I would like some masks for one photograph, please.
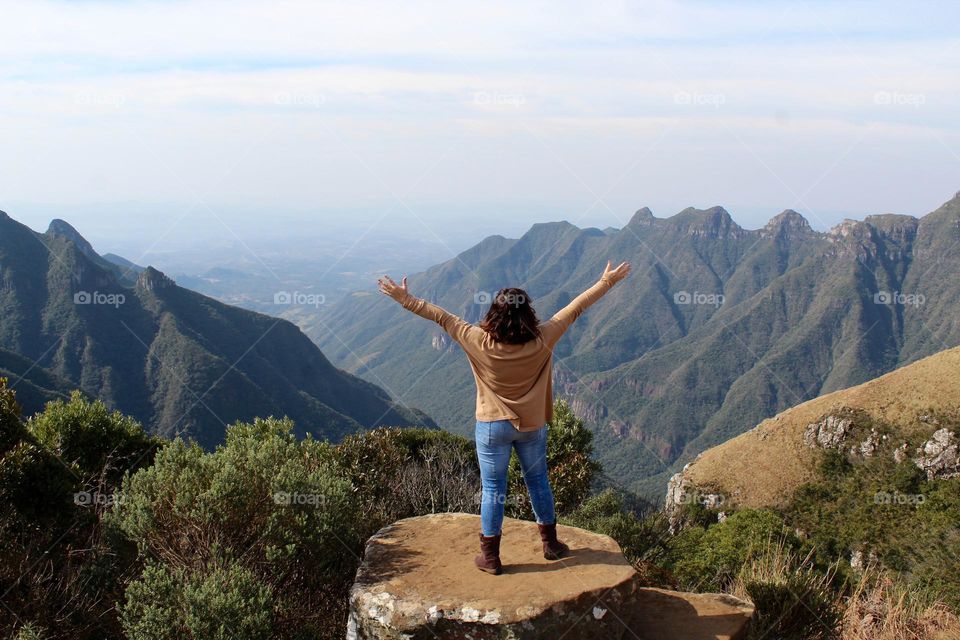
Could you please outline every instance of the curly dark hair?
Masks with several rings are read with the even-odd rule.
[[[539,323],[534,309],[530,303],[530,297],[523,289],[515,288],[504,288],[497,292],[485,317],[478,325],[483,329],[497,342],[512,344],[523,344],[540,337]]]

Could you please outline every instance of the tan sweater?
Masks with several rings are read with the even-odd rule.
[[[605,294],[614,285],[609,279],[602,279],[582,293],[547,321],[540,323],[541,337],[521,345],[508,344],[495,342],[484,330],[439,307],[409,294],[399,301],[404,308],[437,323],[462,347],[468,358],[476,383],[476,420],[483,421],[509,420],[521,431],[538,429],[551,420],[553,407],[552,386],[552,350],[569,326],[592,304]]]

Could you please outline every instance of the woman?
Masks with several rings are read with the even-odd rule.
[[[554,560],[569,554],[569,548],[557,539],[553,494],[547,477],[546,458],[547,424],[552,419],[552,350],[565,331],[583,312],[630,272],[630,264],[623,262],[613,270],[609,261],[600,280],[545,322],[539,323],[529,297],[521,288],[506,288],[498,292],[482,322],[475,326],[435,305],[413,296],[408,292],[406,276],[399,285],[386,275],[378,281],[380,291],[400,303],[406,309],[438,324],[464,349],[476,381],[476,446],[482,481],[480,553],[475,559],[476,566],[483,571],[499,576],[502,568],[499,553],[511,451],[516,450],[539,528],[545,559]]]

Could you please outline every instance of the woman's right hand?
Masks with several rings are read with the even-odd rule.
[[[631,265],[627,262],[622,262],[615,268],[611,268],[612,263],[608,261],[601,279],[610,280],[611,284],[615,284],[627,277],[630,273]]]
[[[390,297],[399,302],[405,299],[409,293],[407,286],[407,277],[403,276],[401,284],[398,284],[388,276],[385,275],[378,280],[378,287],[380,292]]]

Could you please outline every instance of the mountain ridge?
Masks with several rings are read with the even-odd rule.
[[[870,379],[906,363],[960,342],[960,328],[950,319],[960,312],[960,289],[949,277],[960,266],[949,248],[960,239],[960,199],[955,197],[924,217],[883,214],[838,224],[826,232],[813,230],[802,214],[786,209],[757,230],[741,229],[723,207],[689,208],[670,218],[658,218],[642,207],[620,231],[598,234],[570,225],[536,225],[517,239],[489,237],[448,261],[409,277],[410,290],[475,323],[486,310],[483,295],[507,285],[526,288],[543,320],[596,280],[608,259],[632,261],[635,273],[576,323],[555,349],[555,392],[567,398],[595,432],[600,458],[617,482],[657,497],[670,473],[700,451],[750,427],[769,415],[815,396]],[[468,434],[472,420],[470,372],[436,327],[408,316],[377,296],[353,297],[324,312],[324,329],[310,335],[339,366],[398,388],[450,430]],[[924,295],[927,303],[914,306],[901,303],[905,294]]]
[[[38,234],[4,214],[0,219],[0,349],[33,362],[62,381],[140,420],[149,430],[167,437],[183,434],[211,448],[221,441],[226,424],[259,416],[288,416],[296,420],[299,436],[308,433],[335,440],[348,433],[383,424],[435,426],[424,413],[397,406],[385,390],[336,368],[297,327],[288,321],[233,307],[181,287],[160,271],[148,265],[131,280],[124,279],[118,266],[99,257],[71,225],[54,221],[51,234]],[[46,396],[69,392],[59,382]],[[41,408],[26,403],[27,412]]]

